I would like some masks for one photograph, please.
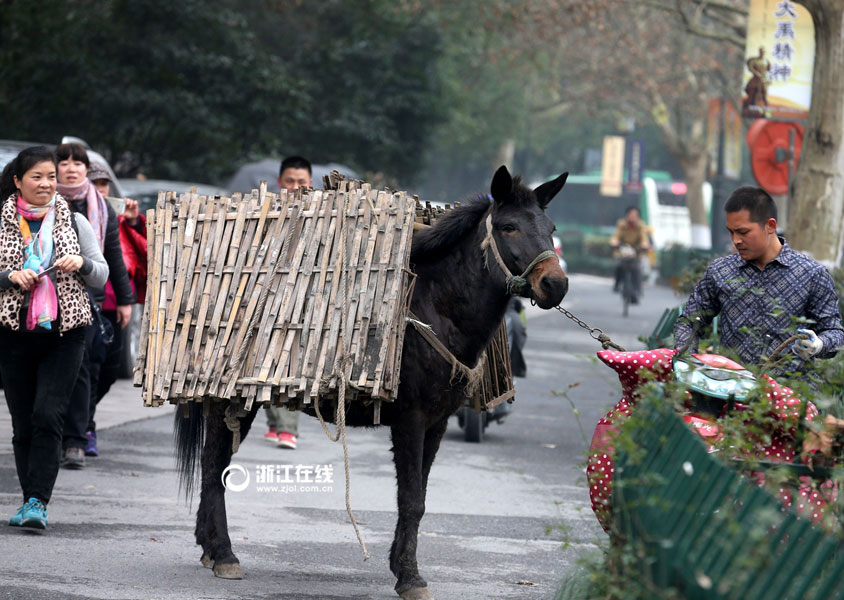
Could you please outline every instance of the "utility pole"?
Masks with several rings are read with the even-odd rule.
[[[726,222],[724,208],[727,198],[726,182],[724,173],[725,151],[726,109],[727,96],[725,92],[720,99],[719,129],[718,140],[718,153],[717,168],[713,196],[711,225],[712,245],[713,250],[723,251],[731,241],[726,231]]]

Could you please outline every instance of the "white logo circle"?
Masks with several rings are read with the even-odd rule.
[[[221,477],[223,485],[228,491],[235,492],[240,492],[245,490],[248,486],[250,482],[250,475],[246,468],[237,464],[232,464],[227,467],[224,470]],[[244,479],[241,483],[234,483],[232,480],[232,476],[233,472],[238,472],[243,475]]]

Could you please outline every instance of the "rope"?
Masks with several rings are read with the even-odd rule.
[[[805,334],[795,334],[783,341],[771,354],[761,368],[761,373],[767,373],[769,368],[778,366],[778,359],[783,351],[792,344],[801,339],[808,339],[809,336]]]
[[[464,392],[467,397],[472,397],[481,381],[483,376],[486,354],[482,354],[475,367],[471,368],[457,359],[453,354],[439,339],[431,326],[422,322],[411,312],[405,320],[414,326],[417,331],[452,367],[449,385],[453,385],[458,375],[467,382]]]
[[[246,416],[246,412],[240,404],[232,402],[226,407],[224,415],[224,421],[227,427],[233,433],[232,446],[232,455],[238,452],[241,439],[241,424],[240,419]]]
[[[335,414],[335,420],[337,431],[336,436],[330,433],[319,409],[319,397],[315,398],[314,405],[315,413],[320,422],[327,437],[333,442],[341,440],[344,455],[345,491],[345,500],[346,508],[364,556],[364,560],[368,560],[370,556],[362,537],[351,507],[350,496],[350,478],[349,455],[346,437],[345,404],[346,387],[350,384],[345,374],[347,366],[351,363],[352,356],[345,351],[350,333],[344,325],[348,313],[347,302],[349,295],[348,258],[346,254],[346,246],[345,205],[338,213],[338,224],[341,228],[339,246],[339,253],[337,264],[343,266],[340,270],[342,298],[342,316],[340,324],[339,341],[335,362],[335,374],[338,379],[338,397]]]
[[[484,252],[484,264],[489,269],[487,250],[491,249],[498,264],[507,277],[506,282],[506,287],[508,295],[522,295],[525,290],[529,288],[527,277],[536,265],[552,257],[556,257],[555,251],[551,250],[546,250],[541,253],[532,261],[521,275],[514,275],[503,261],[493,236],[492,221],[492,214],[490,213],[486,220],[486,226],[487,234],[481,244],[481,247]]]

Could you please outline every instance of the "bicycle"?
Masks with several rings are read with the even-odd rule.
[[[640,266],[637,252],[633,247],[627,244],[622,244],[619,248],[619,265],[621,272],[621,294],[623,305],[623,316],[627,317],[629,313],[629,305],[637,301],[637,277]]]

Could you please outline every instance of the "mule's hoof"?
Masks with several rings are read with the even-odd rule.
[[[412,587],[400,594],[400,597],[404,600],[435,600],[433,594],[425,587]]]
[[[200,561],[203,567],[208,568],[213,568],[214,566],[214,560],[210,558],[210,556],[209,555],[204,553],[201,558]]]
[[[226,579],[238,580],[243,578],[243,573],[240,564],[235,562],[236,563],[213,564],[213,571],[216,577]]]

